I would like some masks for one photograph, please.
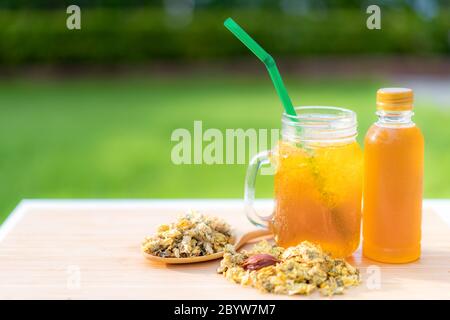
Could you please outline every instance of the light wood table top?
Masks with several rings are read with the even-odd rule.
[[[221,216],[231,223],[239,233],[254,229],[244,215],[241,201],[233,200],[86,200],[28,200],[22,202],[0,229],[0,299],[285,299],[326,299],[315,293],[308,297],[288,297],[261,293],[252,288],[242,287],[227,281],[215,272],[219,261],[187,265],[177,265],[169,266],[151,262],[143,258],[140,251],[140,244],[145,235],[152,234],[158,224],[170,221],[188,209],[195,209],[208,214]],[[349,261],[360,268],[363,282],[359,287],[347,289],[346,294],[330,299],[450,299],[450,227],[430,207],[450,211],[450,203],[427,201],[425,205],[423,220],[422,258],[414,263],[399,265],[380,264],[363,258],[359,249]],[[269,201],[259,202],[261,208],[269,209]]]

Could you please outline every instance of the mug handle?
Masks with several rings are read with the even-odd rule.
[[[270,162],[270,151],[266,150],[259,153],[254,156],[251,160],[247,169],[245,181],[244,196],[244,202],[246,215],[250,222],[259,227],[268,228],[272,215],[266,216],[262,216],[258,214],[254,207],[256,178],[258,174],[258,172],[262,165],[269,164]]]

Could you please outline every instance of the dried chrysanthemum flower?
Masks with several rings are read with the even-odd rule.
[[[358,285],[360,282],[359,271],[342,259],[334,259],[329,255],[321,250],[320,246],[305,241],[296,246],[285,249],[271,244],[266,241],[261,241],[249,251],[236,252],[231,246],[226,248],[224,256],[219,268],[218,272],[223,274],[227,279],[242,285],[252,286],[262,291],[271,293],[292,295],[299,294],[309,294],[318,288],[323,295],[343,294],[345,288]]]
[[[142,250],[146,253],[162,257],[171,257],[180,258],[202,256],[223,251],[226,245],[233,242],[231,227],[223,220],[219,218],[201,214],[195,211],[190,211],[181,216],[174,223],[160,225],[157,230],[157,234],[145,238],[142,244]]]

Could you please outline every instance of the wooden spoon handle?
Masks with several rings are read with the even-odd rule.
[[[269,230],[265,229],[260,229],[262,230],[257,230],[249,232],[243,235],[235,245],[235,250],[238,250],[244,245],[250,241],[257,238],[265,236],[271,235],[271,232]]]

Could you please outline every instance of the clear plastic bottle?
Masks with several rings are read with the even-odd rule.
[[[368,131],[365,138],[364,161],[363,232],[363,255],[377,261],[388,263],[405,263],[417,260],[420,256],[422,201],[424,152],[424,141],[421,131],[412,120],[413,93],[411,89],[401,88],[384,88],[377,91],[377,110],[378,120]]]

